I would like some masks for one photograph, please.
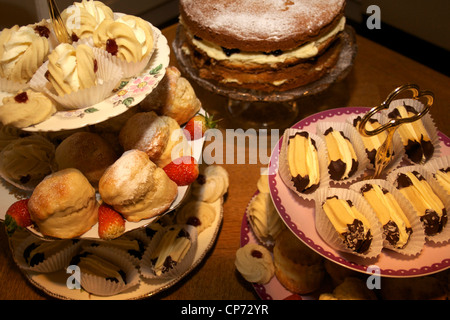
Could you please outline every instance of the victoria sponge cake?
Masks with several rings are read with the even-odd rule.
[[[284,91],[308,84],[319,79],[336,64],[342,46],[340,36],[345,26],[345,0],[246,0],[240,1],[218,0],[180,0],[180,12],[181,36],[184,40],[181,46],[183,54],[188,57],[201,78],[215,81],[223,85],[269,92],[274,91]]]

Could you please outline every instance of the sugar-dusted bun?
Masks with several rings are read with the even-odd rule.
[[[277,237],[273,252],[274,254],[275,274],[282,285],[292,292],[299,294],[305,294],[313,292],[319,288],[325,275],[322,257],[309,248],[289,230],[286,229]]]
[[[118,211],[129,221],[137,221],[150,218],[162,213],[168,209],[175,198],[177,194],[177,185],[172,181],[168,177],[163,170],[155,165],[144,152],[135,149],[127,151],[112,165],[106,170],[99,183],[99,192],[104,202],[110,204]]]
[[[112,146],[98,134],[87,132],[77,132],[67,138],[56,148],[55,155],[55,160],[59,169],[74,168],[80,170],[94,187],[96,187],[101,177],[106,169],[115,162],[118,157]]]
[[[154,111],[158,114],[168,116],[174,119],[181,125],[185,123],[195,115],[201,109],[201,102],[197,97],[193,88],[189,81],[186,78],[182,77],[180,71],[174,66],[169,66],[166,70],[165,76],[159,85],[152,92],[152,93],[143,100],[140,105],[144,111]]]
[[[137,149],[146,153],[151,161],[160,167],[163,167],[172,161],[172,155],[175,159],[183,154],[184,147],[187,142],[185,137],[180,127],[176,121],[170,117],[164,116],[159,116],[154,112],[142,112],[132,116],[126,123],[119,134],[119,139],[120,143],[125,150]]]
[[[70,168],[58,171],[46,177],[34,190],[30,198],[28,207],[30,212],[31,218],[37,225],[41,233],[48,236],[65,239],[78,237],[86,232],[97,222],[98,212],[98,204],[96,199],[95,190],[83,174],[77,169]]]

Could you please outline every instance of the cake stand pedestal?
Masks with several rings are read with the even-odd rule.
[[[188,56],[183,53],[182,46],[185,41],[185,37],[181,24],[177,29],[176,37],[172,45],[180,70],[204,89],[215,94],[218,94],[227,98],[226,115],[242,128],[285,129],[294,123],[302,105],[301,98],[319,93],[327,89],[334,83],[340,81],[346,77],[352,68],[357,51],[355,32],[352,27],[347,26],[342,33],[341,39],[343,46],[336,65],[323,77],[313,83],[283,92],[265,92],[239,88],[228,87],[216,81],[202,78]]]

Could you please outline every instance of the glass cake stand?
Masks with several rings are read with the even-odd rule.
[[[225,86],[213,80],[204,79],[199,76],[198,70],[193,65],[190,58],[183,53],[182,46],[185,40],[184,32],[181,31],[181,24],[177,29],[176,37],[172,45],[173,50],[178,62],[181,71],[186,74],[192,79],[201,87],[212,93],[221,95],[227,98],[226,111],[229,117],[244,127],[253,128],[283,129],[289,126],[293,123],[297,116],[301,107],[301,98],[319,93],[327,89],[334,83],[343,80],[349,73],[353,65],[357,50],[357,44],[354,30],[351,26],[347,26],[342,34],[343,46],[336,65],[324,76],[320,79],[310,84],[286,91],[280,92],[264,92],[241,88],[233,88]]]

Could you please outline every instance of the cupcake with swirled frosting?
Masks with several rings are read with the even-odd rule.
[[[72,41],[76,42],[81,39],[92,37],[93,34],[98,25],[106,19],[114,19],[113,11],[105,4],[99,1],[91,1],[83,0],[80,2],[75,2],[61,13],[61,17],[71,37]]]
[[[156,38],[152,29],[152,25],[140,18],[130,15],[125,15],[115,20],[104,20],[95,31],[93,35],[94,46],[102,49],[109,53],[114,63],[119,64],[124,72],[124,77],[130,77],[139,73],[148,63],[154,51]]]
[[[31,25],[19,27],[18,24],[12,27],[3,29],[0,34],[0,66],[1,90],[10,92],[19,90],[24,88],[26,83],[31,79],[33,75],[46,59],[49,53],[49,42],[45,32],[42,35]]]

